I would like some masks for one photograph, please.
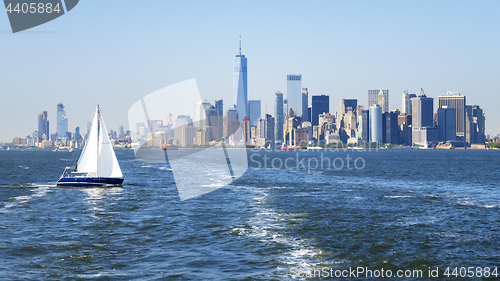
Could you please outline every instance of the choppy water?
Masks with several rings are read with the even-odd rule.
[[[159,280],[166,279],[189,280],[246,280],[290,279],[294,270],[326,267],[340,269],[359,266],[374,269],[425,269],[432,267],[465,266],[500,267],[500,151],[442,150],[383,150],[376,152],[261,152],[252,159],[261,159],[266,155],[273,159],[300,158],[341,157],[364,158],[364,169],[267,169],[256,169],[259,165],[253,160],[247,173],[234,184],[197,198],[180,202],[171,172],[166,164],[148,164],[136,160],[132,150],[117,150],[117,156],[126,179],[122,188],[57,188],[54,183],[71,160],[70,152],[34,151],[0,151],[0,279],[47,280]]]

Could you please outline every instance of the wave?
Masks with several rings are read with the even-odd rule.
[[[51,188],[55,187],[55,185],[42,184],[30,183],[27,187],[34,187],[34,188],[30,190],[31,194],[27,195],[23,195],[12,197],[9,198],[10,203],[5,203],[3,208],[0,208],[0,212],[5,212],[12,208],[18,207],[27,203],[33,200],[34,199],[39,198],[44,196],[48,193],[50,192]]]

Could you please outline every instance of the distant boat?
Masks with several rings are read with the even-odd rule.
[[[455,148],[452,144],[447,142],[447,143],[440,142],[436,147],[438,149],[453,149]]]
[[[119,165],[108,135],[101,113],[99,105],[97,105],[96,111],[89,134],[87,141],[75,168],[68,167],[67,166],[57,184],[59,186],[84,187],[101,186],[118,186],[123,183],[124,178]]]
[[[178,146],[172,145],[173,144],[168,144],[161,147],[164,150],[178,150]]]
[[[307,150],[321,150],[324,148],[320,147],[316,146],[317,147],[307,147]]]

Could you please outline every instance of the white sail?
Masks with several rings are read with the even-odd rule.
[[[98,156],[97,152],[98,140],[97,142],[98,134],[98,111],[96,110],[93,120],[91,128],[84,147],[77,164],[75,172],[82,173],[88,173],[89,176],[97,176],[97,168]]]
[[[87,173],[87,176],[96,177],[123,177],[122,173],[112,146],[104,123],[100,112],[99,105],[97,108],[85,146],[77,164],[76,171],[78,173]]]
[[[100,125],[101,133],[100,131],[99,148],[100,150],[98,162],[99,173],[98,173],[100,177],[123,177],[122,173],[120,168],[110,140],[108,134],[108,133],[101,114],[100,116],[101,120]]]

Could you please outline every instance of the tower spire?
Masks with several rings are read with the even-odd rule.
[[[240,31],[239,38],[239,54],[241,58],[241,33]]]

